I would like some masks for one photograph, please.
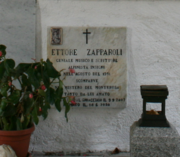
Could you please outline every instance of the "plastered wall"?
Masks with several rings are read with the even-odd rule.
[[[36,9],[36,5],[35,0],[0,0],[0,44],[3,44],[7,46],[7,56],[13,58],[18,62],[28,62],[32,61],[31,58],[34,58],[35,54],[35,29]]]
[[[117,147],[123,151],[129,151],[129,132],[131,124],[140,118],[142,111],[142,99],[140,93],[140,85],[145,84],[164,84],[168,86],[169,94],[166,104],[166,112],[167,118],[177,129],[180,132],[180,82],[180,1],[132,1],[110,0],[50,0],[38,0],[37,3],[37,50],[36,57],[39,58],[46,56],[46,33],[45,28],[52,25],[50,14],[54,14],[53,18],[57,19],[53,26],[123,26],[127,27],[128,81],[127,106],[123,109],[71,109],[69,116],[69,123],[66,122],[63,112],[59,113],[53,109],[49,113],[49,117],[44,121],[42,120],[37,127],[31,138],[30,150],[42,152],[56,152],[60,151],[77,152],[112,150]],[[15,35],[9,36],[4,32],[5,25],[0,23],[0,34],[5,33],[0,38],[1,43],[4,37],[8,44],[13,36],[13,40]],[[21,57],[26,60],[33,54],[28,51],[26,56]],[[20,50],[21,48],[10,44],[11,50],[15,49]],[[3,15],[8,9],[0,10],[0,15]],[[16,28],[16,20],[9,25]],[[35,41],[32,39],[25,45],[30,45]],[[12,56],[19,60],[19,55],[14,55],[12,50]],[[10,17],[4,18],[4,22],[12,18],[12,14]],[[16,42],[20,45],[19,38],[16,38]],[[14,10],[15,15],[18,13]],[[17,32],[14,29],[13,33]],[[28,26],[28,22],[25,27]]]

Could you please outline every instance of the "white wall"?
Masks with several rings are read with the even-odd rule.
[[[49,112],[50,116],[46,120],[39,123],[31,139],[30,150],[39,151],[72,151],[83,152],[92,151],[113,150],[116,146],[123,151],[129,151],[129,130],[132,123],[140,118],[142,111],[142,99],[140,93],[140,85],[145,84],[166,84],[169,89],[169,96],[166,102],[167,105],[166,110],[167,119],[180,131],[180,80],[180,1],[131,1],[109,0],[38,0],[38,16],[37,33],[42,37],[42,45],[39,45],[37,57],[40,57],[39,50],[46,53],[46,40],[47,26],[52,26],[50,12],[54,14],[54,18],[59,19],[52,25],[57,26],[124,26],[128,28],[127,40],[128,68],[128,99],[127,106],[124,110],[104,109],[72,109],[69,114],[69,123],[65,122],[64,114],[53,110]],[[5,44],[10,46],[12,56],[20,59],[17,51],[21,51],[22,40],[16,36],[17,32],[15,28],[10,34],[5,28],[5,24],[0,23],[0,35],[0,42],[6,40]],[[22,21],[13,20],[18,14],[17,10],[25,8],[17,5],[5,4],[5,0],[1,0],[0,5],[0,21],[2,21],[2,15],[6,24],[14,28],[26,19],[22,18]],[[27,53],[27,56],[23,55],[21,59],[26,60],[32,55],[31,51],[25,51],[21,54]],[[32,39],[27,43],[22,43],[27,47],[35,41]],[[27,22],[23,28],[30,27]],[[18,45],[18,47],[12,44],[14,40]],[[9,5],[13,14],[10,14]],[[2,4],[6,7],[1,8]],[[38,45],[41,41],[38,39]]]
[[[0,44],[3,44],[7,46],[7,56],[13,58],[18,62],[28,62],[32,61],[31,58],[34,58],[35,54],[35,20],[36,14],[35,16],[36,11],[35,4],[35,0],[0,0]]]
[[[168,86],[170,92],[167,102],[166,113],[169,121],[180,131],[180,106],[178,102],[180,102],[180,21],[180,1],[134,1],[102,0],[98,1],[94,0],[38,0],[39,19],[41,34],[43,56],[46,56],[46,51],[47,26],[124,26],[128,28],[127,38],[128,70],[128,100],[127,107],[122,110],[118,110],[110,109],[106,110],[98,109],[72,109],[69,114],[69,122],[65,123],[64,115],[52,110],[49,118],[38,126],[32,138],[31,148],[37,151],[77,151],[85,152],[89,150],[92,151],[113,150],[116,146],[123,151],[129,151],[129,130],[132,123],[140,118],[142,111],[142,99],[140,93],[140,85],[145,84],[164,84]]]

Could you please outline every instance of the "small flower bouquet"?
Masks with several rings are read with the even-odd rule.
[[[0,68],[0,130],[21,130],[26,129],[32,126],[32,123],[38,124],[39,118],[37,117],[42,116],[46,119],[48,115],[48,111],[51,107],[51,105],[55,105],[56,108],[60,113],[62,105],[62,101],[65,108],[65,116],[67,119],[67,113],[69,112],[71,104],[75,104],[74,97],[68,96],[70,97],[63,97],[63,83],[61,79],[60,80],[61,73],[56,70],[48,58],[46,61],[41,60],[39,63],[34,60],[34,63],[21,63],[15,66],[15,61],[12,59],[6,59],[6,46],[0,44],[0,61],[1,59]],[[53,88],[52,84],[55,82],[58,84],[57,88]]]

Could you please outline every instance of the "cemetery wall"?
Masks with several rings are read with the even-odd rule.
[[[30,150],[49,152],[53,151],[57,152],[62,150],[72,152],[81,152],[96,151],[113,150],[116,146],[123,151],[129,151],[129,132],[131,124],[140,118],[142,111],[142,99],[140,93],[140,85],[145,84],[164,84],[168,86],[169,94],[166,104],[166,115],[168,120],[180,131],[180,108],[179,104],[180,98],[180,91],[178,87],[180,86],[180,41],[180,1],[138,1],[104,0],[50,0],[37,0],[37,49],[36,58],[46,57],[47,45],[46,37],[47,35],[46,28],[52,25],[52,20],[50,15],[54,14],[53,21],[56,20],[53,26],[90,26],[95,27],[99,26],[120,27],[127,27],[127,51],[128,81],[127,106],[123,109],[76,109],[72,108],[69,114],[69,122],[67,123],[63,114],[51,109],[49,118],[44,121],[40,122],[32,136],[31,141]],[[8,3],[2,0],[0,3],[0,35],[0,43],[7,44],[9,55],[19,61],[25,61],[34,56],[34,51],[35,43],[33,30],[34,10],[32,1],[22,1],[18,0]]]
[[[35,54],[35,21],[36,17],[35,12],[36,14],[35,1],[33,0],[0,0],[0,44],[3,44],[7,46],[7,52],[8,50],[7,56],[10,57],[15,58],[17,62],[23,62],[32,61],[31,58],[33,58]]]

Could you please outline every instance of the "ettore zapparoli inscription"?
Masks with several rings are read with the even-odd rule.
[[[65,95],[75,96],[76,105],[73,107],[91,107],[114,108],[121,108],[125,107],[126,103],[127,81],[126,49],[126,28],[122,27],[56,27],[48,28],[47,53],[48,57],[53,63],[53,64],[59,71],[63,69],[62,73],[62,77],[66,77],[64,81],[65,89]],[[74,69],[76,73],[70,73],[70,69]]]

